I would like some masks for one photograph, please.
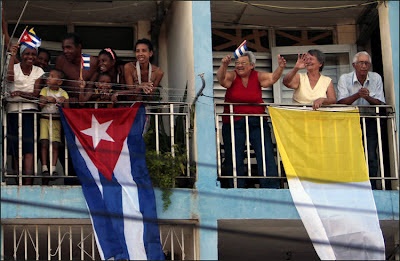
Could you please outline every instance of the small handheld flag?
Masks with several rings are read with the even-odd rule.
[[[25,28],[18,41],[18,42],[31,48],[36,48],[40,47],[41,43],[41,39],[37,36],[32,27],[29,31],[29,33]]]
[[[237,59],[242,56],[244,52],[248,50],[247,48],[246,41],[245,39],[235,51],[234,54],[234,58]]]
[[[90,55],[88,54],[82,54],[82,60],[81,58],[82,63],[81,67],[86,70],[89,70],[90,68]]]
[[[81,60],[80,73],[80,78],[78,79],[83,80],[83,73],[82,71],[83,69],[88,70],[90,69],[90,55],[88,54],[83,54],[82,52],[81,56]]]

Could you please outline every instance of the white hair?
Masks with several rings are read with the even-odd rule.
[[[251,51],[245,51],[242,56],[246,56],[248,57],[251,64],[254,65],[255,68],[256,58],[253,52]]]
[[[361,51],[354,55],[353,59],[353,63],[359,62],[358,61],[358,59],[360,55],[364,55],[368,57],[370,63],[372,63],[371,57],[368,52],[364,51]]]

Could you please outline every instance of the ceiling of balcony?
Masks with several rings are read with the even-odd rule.
[[[364,11],[364,10],[377,1],[234,1],[230,2],[220,1],[211,1],[212,19],[213,25],[236,26],[246,26],[277,27],[330,27],[339,24],[353,24]]]
[[[211,1],[212,21],[214,27],[259,26],[264,27],[329,27],[338,24],[353,24],[363,12],[377,2],[369,0],[359,1],[350,1]],[[140,20],[155,20],[158,11],[167,12],[171,1],[144,1],[70,0],[45,1],[33,0],[29,1],[21,0],[2,0],[6,11],[5,15],[8,21],[15,23],[21,14],[26,3],[28,2],[22,16],[21,23],[44,24],[48,23],[57,24],[96,24],[131,25]]]

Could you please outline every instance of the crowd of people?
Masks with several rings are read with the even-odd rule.
[[[82,42],[80,36],[74,33],[69,33],[62,39],[62,54],[56,58],[54,66],[50,66],[51,53],[44,49],[18,43],[11,45],[9,49],[10,57],[7,74],[7,124],[8,152],[12,157],[12,170],[18,170],[18,115],[22,110],[22,137],[23,173],[24,177],[23,184],[31,185],[34,165],[34,114],[40,110],[40,128],[39,139],[41,143],[40,150],[42,176],[58,176],[56,165],[59,157],[63,156],[63,150],[58,149],[62,139],[62,130],[59,115],[59,107],[78,108],[88,107],[107,108],[122,106],[129,106],[135,101],[147,100],[152,98],[159,86],[163,76],[163,70],[150,62],[154,51],[151,41],[147,39],[139,39],[135,45],[136,62],[121,64],[114,50],[108,47],[101,50],[97,56],[90,56],[90,66],[83,68],[82,61]],[[52,143],[52,162],[48,161],[49,155],[50,139]],[[127,103],[116,103],[123,100]]]
[[[224,167],[226,176],[234,177],[233,169],[233,147],[235,154],[237,188],[245,188],[247,179],[243,178],[246,174],[244,161],[245,157],[246,129],[248,128],[250,142],[254,150],[257,163],[257,176],[264,176],[268,178],[261,178],[259,182],[261,188],[280,188],[279,179],[271,139],[271,131],[266,117],[261,117],[264,121],[260,120],[260,115],[266,114],[265,106],[247,105],[252,104],[263,103],[262,94],[262,88],[270,87],[279,80],[287,63],[283,57],[278,56],[278,68],[272,73],[255,71],[256,61],[254,54],[250,51],[246,51],[235,62],[235,67],[233,71],[227,71],[232,57],[228,55],[222,59],[221,64],[217,72],[217,78],[220,85],[226,88],[225,103],[246,103],[246,105],[225,105],[223,113],[245,114],[258,116],[249,116],[247,122],[243,116],[223,116],[222,134],[224,145]],[[299,54],[294,67],[283,77],[283,84],[290,89],[294,89],[293,96],[293,103],[312,105],[313,110],[318,110],[321,106],[338,103],[357,106],[362,105],[380,105],[385,103],[382,79],[380,75],[371,71],[371,56],[365,51],[357,53],[354,57],[352,63],[354,71],[341,76],[337,85],[338,92],[336,95],[332,79],[321,74],[325,63],[325,54],[316,49],[311,49],[307,53]],[[366,129],[369,173],[370,177],[378,177],[378,166],[377,147],[378,141],[376,119],[372,117],[367,119]],[[234,178],[230,178],[227,187],[234,187]],[[371,179],[371,188],[376,189],[376,181]],[[298,73],[302,69],[306,69],[306,73]],[[234,146],[232,146],[232,137],[234,137]],[[264,136],[264,144],[260,142]]]
[[[135,61],[122,64],[113,49],[106,47],[95,56],[90,56],[90,65],[87,70],[82,68],[82,40],[76,33],[69,33],[62,39],[62,54],[56,58],[54,66],[50,66],[51,54],[45,49],[16,44],[10,45],[9,52],[11,56],[8,66],[7,79],[8,83],[7,112],[7,121],[8,152],[12,157],[12,167],[17,171],[18,157],[18,112],[23,110],[22,125],[22,134],[23,174],[28,176],[22,180],[24,184],[32,184],[34,160],[34,113],[41,109],[40,120],[40,151],[43,176],[57,176],[56,166],[58,157],[64,156],[63,151],[58,149],[62,139],[62,130],[59,118],[58,106],[74,108],[88,107],[105,108],[128,106],[134,101],[153,100],[164,74],[161,68],[151,63],[151,59],[154,54],[153,45],[149,39],[139,39],[135,45]],[[263,103],[262,89],[270,87],[280,79],[286,66],[286,60],[281,56],[277,56],[278,68],[272,73],[256,71],[256,57],[251,51],[247,51],[236,59],[234,70],[227,70],[232,60],[230,54],[223,58],[217,73],[218,82],[226,88],[225,103],[247,103],[243,105],[225,105],[224,113],[256,115],[248,117],[247,122],[243,116],[223,116],[222,138],[224,143],[225,157],[224,164],[227,176],[233,176],[233,151],[234,147],[236,172],[238,177],[245,177],[245,164],[246,128],[249,128],[249,140],[256,155],[258,176],[268,176],[259,180],[260,188],[280,188],[280,182],[278,178],[277,167],[275,160],[270,128],[267,117],[263,117],[261,122],[259,115],[267,113],[264,105],[249,105]],[[337,103],[351,105],[377,105],[385,103],[382,80],[379,74],[371,72],[371,56],[366,52],[360,52],[355,55],[352,64],[355,71],[341,76],[337,85],[336,94],[332,79],[322,74],[325,62],[325,55],[317,49],[313,49],[304,54],[299,54],[294,67],[283,77],[283,84],[293,90],[293,103],[310,104],[315,111],[322,106]],[[368,118],[366,127],[369,174],[375,178],[378,174],[377,141],[377,127],[374,118]],[[237,178],[237,187],[242,188],[246,187],[246,178]],[[50,142],[52,140],[52,162],[48,161]],[[233,187],[233,179],[230,178],[228,187]],[[298,73],[302,69],[306,69],[305,73]],[[376,184],[372,181],[372,187],[376,189]],[[48,124],[51,117],[53,124]],[[235,145],[232,147],[232,137]]]

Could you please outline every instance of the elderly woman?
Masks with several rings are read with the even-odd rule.
[[[295,90],[293,95],[293,99],[296,103],[305,104],[312,104],[314,111],[323,105],[327,105],[336,103],[336,96],[333,84],[332,79],[320,73],[324,67],[325,55],[320,51],[315,49],[311,49],[306,54],[298,55],[298,59],[294,67],[283,79],[283,84],[287,87]],[[305,73],[298,73],[299,70],[306,68],[307,72]]]
[[[22,111],[22,143],[23,164],[23,174],[28,175],[33,175],[33,154],[34,148],[33,144],[34,138],[34,114],[38,109],[37,103],[32,101],[37,100],[40,92],[40,78],[44,73],[43,69],[37,66],[33,65],[37,56],[37,48],[28,47],[27,45],[21,45],[20,50],[20,60],[21,62],[14,64],[14,60],[18,49],[18,45],[14,45],[11,49],[11,58],[8,68],[7,79],[8,83],[9,93],[7,108],[7,120],[9,147],[9,151],[13,158],[13,168],[16,169],[16,160],[18,157],[18,112]],[[25,178],[23,184],[32,185],[32,178]]]
[[[223,58],[220,67],[217,72],[217,78],[220,84],[227,89],[225,97],[225,102],[230,103],[263,103],[262,94],[262,88],[266,88],[272,86],[280,77],[286,65],[284,57],[278,56],[279,67],[272,73],[264,72],[260,72],[255,69],[256,58],[251,51],[247,51],[235,61],[235,71],[228,71],[227,68],[232,59],[229,55]],[[255,151],[259,176],[263,176],[263,147],[265,152],[266,172],[267,176],[274,177],[278,176],[274,155],[270,129],[266,119],[264,116],[263,129],[261,127],[260,120],[260,116],[250,116],[248,121],[249,129],[249,139]],[[237,176],[245,176],[244,154],[246,137],[246,122],[244,116],[235,116],[234,121],[235,141],[235,149],[237,172]],[[228,115],[223,117],[222,131],[225,153],[225,164],[229,176],[233,176],[232,159],[231,123]],[[235,105],[232,111],[236,114],[265,114],[265,106],[259,105]],[[260,187],[265,188],[279,188],[279,180],[273,179],[260,179]],[[237,184],[240,189],[246,186],[246,180],[239,178]],[[224,110],[225,113],[229,113],[229,106],[227,105]],[[264,134],[264,145],[261,138]],[[231,182],[230,187],[234,184]]]

